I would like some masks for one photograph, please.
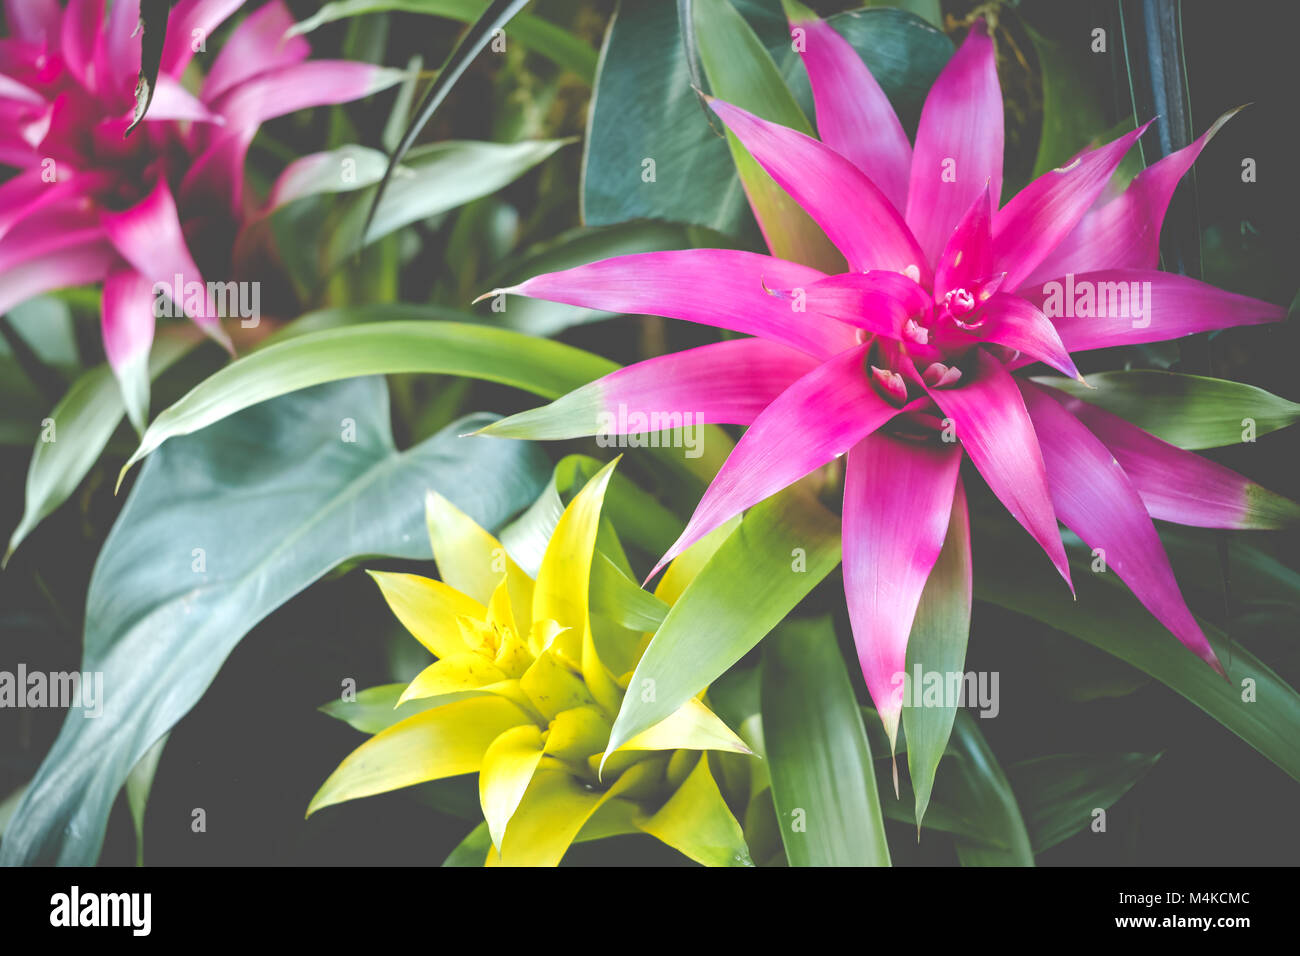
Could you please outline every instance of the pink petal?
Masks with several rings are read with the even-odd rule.
[[[13,228],[28,217],[54,204],[83,193],[103,181],[103,177],[95,174],[72,176],[66,167],[58,168],[56,181],[46,182],[44,176],[45,170],[40,167],[32,167],[18,174],[0,186],[0,239],[4,238]]]
[[[697,540],[742,511],[791,484],[850,449],[855,444],[901,411],[880,398],[869,384],[863,365],[869,346],[865,344],[837,354],[800,379],[778,397],[755,419],[709,486],[682,535],[655,568],[650,577]]]
[[[203,83],[202,100],[211,102],[226,91],[258,74],[274,70],[305,60],[312,52],[309,43],[301,36],[286,37],[286,33],[296,22],[282,0],[275,0],[254,11],[237,26],[225,42]]]
[[[405,77],[404,72],[366,63],[337,60],[312,60],[292,64],[267,72],[260,72],[207,103],[213,110],[224,115],[230,127],[253,130],[265,121],[311,107],[342,103],[362,98],[389,87]]]
[[[661,315],[754,335],[791,346],[817,357],[827,357],[856,344],[855,331],[848,326],[800,313],[793,310],[793,301],[771,295],[764,289],[801,289],[824,277],[817,270],[773,257],[741,251],[703,249],[632,254],[599,261],[560,272],[539,275],[511,288],[496,290],[616,313]]]
[[[106,24],[97,41],[95,55],[95,71],[99,88],[102,94],[121,98],[123,109],[129,109],[134,100],[133,93],[141,63],[141,38],[134,34],[139,22],[139,0],[113,0],[109,8]]]
[[[1158,263],[1160,228],[1176,186],[1208,142],[1238,110],[1233,110],[1220,117],[1211,128],[1193,143],[1161,159],[1138,174],[1120,196],[1091,208],[1074,228],[1038,266],[1023,284],[1032,286],[1069,272],[1079,273],[1113,268],[1155,269]]]
[[[1083,154],[1064,167],[1047,172],[1032,182],[1009,201],[993,218],[993,271],[1007,271],[1006,288],[1016,288],[1075,227],[1100,195],[1124,156],[1150,124],[1145,125],[1104,146]]]
[[[983,191],[978,195],[948,238],[936,270],[935,291],[937,299],[952,290],[964,288],[993,275],[992,248],[992,200],[991,187],[987,184]]]
[[[172,8],[168,18],[166,35],[160,65],[160,73],[179,78],[195,54],[193,47],[196,39],[202,39],[205,45],[215,30],[236,11],[244,5],[245,0],[182,0]]]
[[[983,19],[975,21],[966,39],[942,71],[928,95],[919,122],[911,170],[906,219],[928,262],[936,262],[952,230],[987,184],[995,208],[1001,196],[1004,131],[1002,98],[997,76],[994,48]]]
[[[1058,403],[1030,382],[1021,382],[1021,388],[1039,438],[1053,503],[1061,520],[1090,547],[1103,553],[1107,568],[1118,574],[1153,615],[1191,650],[1221,673],[1223,669],[1181,595],[1161,542],[1136,490],[1106,446]]]
[[[151,193],[134,207],[118,213],[105,213],[102,218],[104,230],[121,255],[149,282],[151,289],[161,282],[186,301],[175,303],[185,308],[190,317],[208,334],[230,350],[230,341],[205,293],[200,304],[194,304],[184,292],[195,282],[206,288],[206,284],[186,245],[173,198],[165,179],[160,179]]]
[[[1067,584],[1071,584],[1069,571],[1050,496],[1038,439],[1014,379],[999,361],[980,349],[976,351],[977,364],[973,375],[968,373],[952,388],[927,388],[928,393],[954,424],[956,436],[995,495],[1045,551]]]
[[[62,13],[58,0],[5,0],[4,6],[6,23],[9,33],[20,40],[38,44],[43,40],[48,41],[51,47],[56,47],[60,40]]]
[[[145,117],[145,122],[172,121],[194,121],[220,124],[225,122],[222,117],[211,112],[202,101],[189,92],[176,80],[164,74],[159,74],[153,100]]]
[[[56,289],[92,283],[100,280],[119,259],[111,246],[101,238],[72,233],[67,241],[51,244],[0,270],[0,314],[29,299]]]
[[[794,382],[817,367],[818,359],[784,345],[756,338],[743,338],[712,344],[639,362],[581,387],[546,406],[514,415],[491,425],[484,431],[496,437],[555,440],[597,435],[635,434],[708,424],[750,425],[758,415]]]
[[[255,129],[230,131],[223,128],[217,131],[213,140],[195,159],[182,180],[179,192],[182,203],[189,207],[228,209],[237,219],[242,217],[243,203],[244,166],[248,149],[256,133]]]
[[[70,0],[62,22],[61,39],[61,55],[68,70],[86,90],[93,92],[98,88],[94,59],[96,43],[104,16],[104,0]]]
[[[844,273],[816,280],[798,291],[780,290],[774,294],[796,308],[801,307],[814,315],[826,317],[896,339],[908,339],[905,329],[908,319],[928,314],[931,301],[929,295],[912,280],[898,273],[874,269],[869,273]]]
[[[876,433],[864,438],[848,453],[843,504],[843,577],[850,619],[861,668],[869,691],[893,745],[896,739],[901,703],[896,677],[905,671],[907,643],[922,590],[940,552],[947,532],[962,451],[956,443],[923,444]]]
[[[150,390],[148,368],[149,350],[154,336],[155,322],[153,284],[130,267],[113,271],[105,280],[102,298],[102,332],[106,355],[121,388],[129,415],[137,430],[142,431],[147,417]]]
[[[1042,391],[1052,397],[1102,441],[1121,466],[1152,518],[1190,526],[1232,529],[1277,529],[1295,523],[1300,514],[1300,506],[1211,460],[1176,447],[1101,408],[1054,389],[1039,386]]]
[[[932,272],[901,216],[886,197],[851,161],[809,136],[762,119],[735,106],[716,99],[709,104],[767,173],[818,223],[847,260],[851,270],[886,269],[898,272],[914,270],[927,286]]]
[[[802,57],[813,91],[818,131],[821,141],[852,162],[872,181],[900,213],[905,210],[912,155],[912,148],[892,106],[872,74],[851,44],[822,19],[791,20],[806,32]]]
[[[1043,362],[1072,378],[1079,379],[1080,375],[1052,322],[1036,307],[1019,296],[996,292],[978,315],[979,326],[968,331],[946,324],[936,336],[936,343],[941,350],[959,348],[963,342],[972,346],[980,342],[993,343],[1017,350],[1030,360]]]
[[[1023,288],[1017,293],[1042,311],[1055,325],[1066,348],[1071,352],[1166,340],[1210,330],[1280,321],[1287,315],[1284,307],[1227,292],[1185,276],[1148,270],[1105,270],[1078,275],[1067,275],[1034,288]]]

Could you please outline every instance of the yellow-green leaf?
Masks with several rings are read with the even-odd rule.
[[[441,659],[428,666],[413,679],[399,699],[398,704],[411,700],[473,690],[507,679],[507,675],[479,653],[463,653]]]
[[[532,601],[532,581],[509,556],[499,541],[448,500],[435,492],[429,492],[426,501],[426,514],[431,544],[442,581],[486,606],[491,600],[494,591],[504,576],[507,581],[517,627],[525,634],[530,624],[527,613]]]
[[[491,743],[483,757],[479,775],[479,787],[480,801],[494,846],[499,848],[509,822],[519,805],[533,778],[543,754],[541,731],[535,725],[521,725],[504,732]]]
[[[654,836],[696,862],[706,866],[753,866],[742,829],[728,807],[709,768],[708,754],[701,754],[694,768],[681,786],[654,815],[639,823],[640,829]]]
[[[468,651],[460,635],[459,617],[483,618],[487,612],[483,604],[443,582],[412,574],[370,571],[370,576],[375,580],[394,614],[414,637],[439,658],[457,656]]]
[[[504,731],[530,721],[521,709],[501,697],[485,696],[461,700],[414,715],[372,737],[351,753],[325,782],[309,804],[308,816],[324,807],[441,778],[476,772],[489,745]]]
[[[752,753],[743,740],[697,698],[690,698],[673,714],[629,740],[618,750],[713,750],[746,754]]]

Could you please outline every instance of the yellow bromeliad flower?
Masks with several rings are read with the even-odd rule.
[[[593,561],[609,560],[596,547],[604,496],[616,461],[600,470],[564,510],[547,545],[535,581],[512,560],[496,539],[443,497],[430,492],[427,507],[430,535],[441,581],[410,574],[371,572],[395,616],[438,659],[413,679],[397,703],[420,700],[433,705],[376,733],[344,760],[312,799],[307,815],[336,803],[457,775],[477,773],[481,806],[491,840],[486,865],[557,865],[575,839],[645,832],[705,865],[750,865],[743,832],[720,792],[705,751],[750,754],[748,746],[697,697],[614,752],[606,753],[610,731],[646,639],[640,632],[613,629],[625,638],[594,637],[589,606]],[[670,605],[717,544],[704,540],[670,568],[655,593]],[[613,673],[606,661],[631,662],[623,673]]]

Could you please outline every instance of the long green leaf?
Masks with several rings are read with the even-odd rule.
[[[813,136],[813,130],[762,42],[729,0],[694,0],[695,41],[713,95],[766,119]],[[773,255],[833,272],[844,271],[843,259],[821,229],[795,201],[763,169],[729,130],[726,136],[736,170],[760,222]]]
[[[889,866],[890,858],[884,830],[881,805],[866,733],[830,618],[793,622],[779,626],[764,644],[761,702],[766,752],[779,828],[791,866]]]
[[[491,4],[471,25],[469,29],[452,50],[422,102],[413,121],[406,130],[390,158],[389,164],[375,192],[374,198],[359,235],[366,238],[371,232],[371,223],[381,208],[382,200],[395,171],[424,128],[473,60],[487,44],[494,32],[504,27],[507,22],[527,4],[528,0],[492,0]]]
[[[566,345],[485,326],[445,322],[394,321],[340,328],[297,336],[244,357],[218,371],[161,414],[152,423],[122,473],[172,437],[192,433],[258,403],[311,386],[352,377],[381,374],[412,373],[464,375],[522,388],[551,399],[617,368],[614,363]]]
[[[405,12],[429,15],[473,23],[484,14],[488,6],[486,0],[338,0],[325,4],[315,13],[295,26],[290,34],[309,33],[328,23],[354,16],[379,12]],[[534,16],[520,14],[511,21],[508,38],[570,70],[590,84],[594,79],[597,63],[597,52],[587,43],[560,27]]]
[[[1041,556],[1022,542],[1019,530],[1007,523],[973,515],[976,554],[997,554],[997,562],[975,562],[975,597],[1026,615],[1091,644],[1154,677],[1210,715],[1296,779],[1300,781],[1300,695],[1256,656],[1236,644],[1230,646],[1223,632],[1202,619],[1202,629],[1228,673],[1227,681],[1184,647],[1142,607],[1112,571],[1093,573],[1091,556],[1075,547],[1068,548],[1077,600],[1073,600]]]
[[[1116,754],[1057,754],[1030,759],[1008,766],[1007,775],[1019,800],[1035,853],[1040,853],[1060,843],[1092,824],[1096,809],[1107,810],[1134,786],[1159,760],[1160,754],[1120,753]]]
[[[536,446],[514,442],[465,442],[456,436],[484,422],[485,416],[467,418],[405,452],[395,449],[385,383],[372,376],[267,401],[203,432],[171,443],[146,464],[100,554],[88,590],[83,671],[102,672],[110,703],[98,718],[86,719],[74,708],[29,789],[0,850],[0,864],[94,864],[110,811],[129,772],[152,745],[194,706],[236,644],[266,616],[337,565],[368,554],[427,561],[432,557],[422,517],[426,490],[436,488],[486,527],[496,527],[536,496],[550,467]]]
[[[839,521],[800,486],[790,487],[752,508],[675,602],[638,664],[612,731],[607,753],[613,752],[637,734],[666,718],[740,659],[796,606],[840,561]]]
[[[923,675],[942,674],[947,687],[947,675],[963,673],[970,624],[971,592],[971,557],[967,508],[964,490],[959,483],[944,545],[922,593],[908,643],[905,668],[910,680],[919,668]],[[947,747],[957,709],[957,701],[946,701],[940,705],[917,706],[914,698],[901,712],[907,746],[907,762],[915,797],[915,816],[918,821],[924,820],[939,762]]]
[[[1156,370],[1136,369],[1088,375],[1089,387],[1063,378],[1042,379],[1044,383],[1058,388],[1120,416],[1168,442],[1187,449],[1203,449],[1238,444],[1247,439],[1247,427],[1258,437],[1300,421],[1300,406],[1254,386],[1221,379]]]
[[[989,840],[982,842],[957,837],[953,840],[962,866],[1034,866],[1031,841],[1011,785],[979,728],[977,719],[964,709],[957,714],[952,737],[953,753],[936,786],[936,796],[951,805],[959,806],[979,820]]]
[[[126,414],[121,392],[109,366],[101,365],[81,375],[49,415],[51,422],[48,441],[45,428],[36,444],[27,474],[24,514],[11,536],[1,568],[36,526],[68,499],[92,468]],[[150,357],[150,377],[155,378],[194,346],[197,340],[188,337],[160,337],[156,339]]]

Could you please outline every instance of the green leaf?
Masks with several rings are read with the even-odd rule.
[[[169,16],[174,0],[140,0],[137,30],[141,35],[141,61],[134,93],[135,103],[131,122],[125,130],[124,137],[129,135],[144,118],[153,99],[160,67]]]
[[[149,797],[160,758],[170,734],[163,734],[145,753],[138,761],[127,776],[125,788],[136,837],[136,866],[144,866],[144,830],[145,814]]]
[[[1193,451],[1242,443],[1248,419],[1252,421],[1256,437],[1288,426],[1300,419],[1300,406],[1254,386],[1226,380],[1156,370],[1136,369],[1088,375],[1089,388],[1081,383],[1059,377],[1041,381],[1109,411],[1172,444]]]
[[[1021,21],[1034,47],[1042,73],[1043,117],[1037,153],[1032,174],[1034,178],[1064,165],[1106,127],[1105,110],[1100,94],[1080,62],[1081,54],[1075,52],[1076,45],[1068,47],[1040,33]]]
[[[471,23],[470,28],[455,45],[420,105],[415,118],[405,131],[391,157],[358,235],[365,237],[371,235],[371,222],[380,210],[385,192],[403,158],[412,147],[421,132],[471,63],[488,43],[493,33],[501,29],[527,4],[528,0],[492,0],[491,4]]]
[[[507,144],[471,141],[445,141],[410,151],[404,164],[392,175],[377,206],[374,201],[383,182],[359,192],[343,213],[342,218],[321,253],[326,274],[359,249],[403,227],[494,193],[574,140],[528,140]]]
[[[704,71],[714,95],[771,122],[775,122],[811,136],[813,130],[764,45],[729,0],[693,0],[695,39]],[[809,215],[769,176],[729,130],[726,136],[736,170],[766,235],[773,256],[799,262],[830,272],[844,272],[844,259]]]
[[[487,8],[487,0],[337,0],[325,4],[313,15],[299,23],[290,31],[291,35],[309,33],[328,23],[349,17],[378,12],[405,12],[430,15],[472,23],[482,16]],[[517,41],[520,45],[548,58],[558,65],[570,70],[590,84],[596,74],[597,54],[588,44],[564,29],[538,17],[521,14],[513,19],[506,34],[507,41]]]
[[[1091,554],[1076,546],[1067,545],[1077,600],[1072,599],[1041,554],[1025,544],[1018,529],[1008,523],[973,515],[977,554],[997,554],[997,563],[977,562],[975,573],[975,596],[1026,615],[1080,639],[1124,661],[1164,683],[1210,715],[1296,779],[1300,781],[1300,695],[1265,664],[1239,645],[1230,645],[1222,631],[1201,619],[1202,629],[1230,677],[1227,681],[1180,644],[1132,595],[1113,572],[1095,573],[1090,570]],[[1246,700],[1245,681],[1251,681],[1253,699]]]
[[[445,867],[482,867],[492,844],[491,837],[486,820],[476,826],[447,857],[441,865]]]
[[[1095,809],[1108,809],[1133,787],[1159,760],[1160,754],[1121,753],[1117,754],[1058,754],[1022,761],[1007,768],[1007,775],[1019,800],[1035,853],[1041,853],[1091,825]]]
[[[337,699],[320,706],[319,711],[344,722],[364,733],[373,735],[421,711],[473,695],[472,692],[409,700],[398,706],[398,702],[408,683],[392,683],[364,689],[356,693],[355,700]]]
[[[811,621],[791,621],[777,628],[765,643],[761,694],[764,738],[779,829],[791,866],[889,866],[890,860],[870,748],[859,709],[829,617]]]
[[[673,713],[747,653],[840,562],[839,520],[796,484],[751,508],[674,604],[638,663],[611,734],[607,755]]]
[[[122,473],[170,438],[200,430],[236,412],[272,398],[326,382],[366,375],[405,373],[465,375],[525,389],[550,399],[618,368],[614,363],[569,346],[500,329],[459,323],[422,321],[395,321],[370,323],[299,335],[246,356],[219,370],[158,416],[146,432]]]
[[[607,33],[595,86],[587,134],[582,195],[583,221],[592,227],[639,219],[657,219],[701,226],[761,243],[725,141],[698,103],[679,27],[676,5],[657,0],[622,0]],[[899,10],[873,9],[832,16],[828,21],[859,51],[907,126],[913,125],[925,96],[953,49],[943,32]],[[778,0],[736,0],[735,5],[772,57],[805,116],[811,115],[810,88],[799,57],[792,49],[788,26]],[[648,182],[644,160],[654,159],[655,177]],[[718,36],[716,43],[734,42]],[[697,35],[702,49],[705,36]]]
[[[954,845],[963,866],[1034,866],[1031,842],[1014,793],[1005,775],[979,729],[977,719],[964,709],[957,714],[952,737],[953,752],[936,783],[936,798],[951,806],[958,806],[979,822],[987,839],[982,842],[954,836]]]
[[[100,554],[88,593],[83,671],[102,672],[115,704],[91,721],[73,709],[34,781],[0,851],[0,863],[94,864],[110,809],[131,768],[198,700],[238,641],[260,620],[337,565],[370,554],[428,561],[432,555],[422,522],[426,489],[434,488],[453,500],[485,527],[495,527],[537,495],[548,466],[538,448],[520,442],[464,442],[456,436],[485,421],[483,416],[465,419],[408,451],[397,451],[391,436],[387,392],[381,379],[363,378],[263,403],[213,428],[171,444],[146,464]]]
[[[971,599],[971,557],[966,499],[963,487],[959,484],[944,545],[923,590],[908,642],[905,669],[908,676],[916,673],[948,675],[964,673],[966,649],[969,634]],[[957,709],[955,699],[950,705],[914,706],[914,701],[902,709],[902,722],[907,745],[908,768],[914,790],[916,820],[923,821],[929,803],[935,774],[948,743]]]
[[[125,407],[120,389],[110,367],[106,364],[95,367],[78,378],[48,416],[52,423],[47,430],[43,423],[28,470],[23,517],[10,539],[1,568],[36,526],[68,499],[92,468],[125,415]],[[195,337],[160,337],[155,340],[150,357],[150,377],[155,378],[197,344]]]

